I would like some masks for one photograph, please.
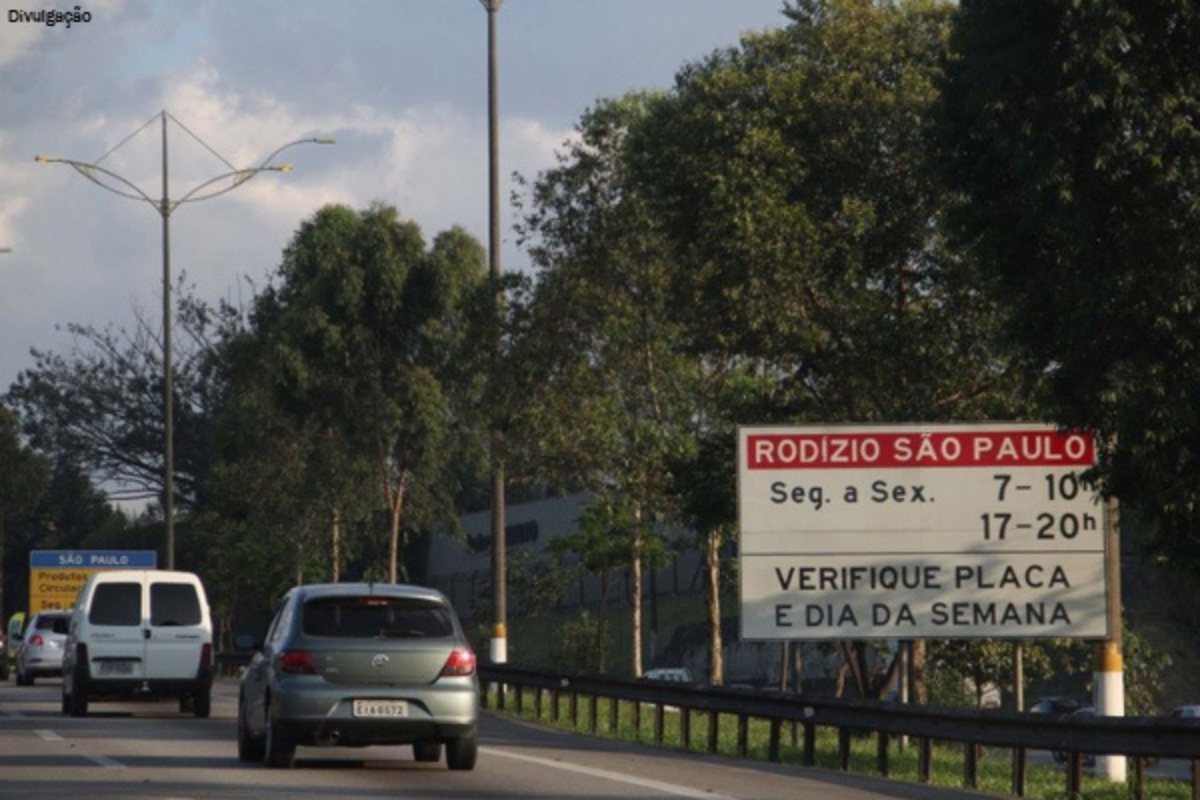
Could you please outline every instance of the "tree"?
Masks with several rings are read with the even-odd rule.
[[[337,580],[345,542],[325,544],[331,498],[335,496],[347,519],[356,519],[375,506],[373,472],[348,458],[324,430],[302,418],[285,413],[277,392],[282,367],[267,331],[254,327],[243,314],[227,311],[222,337],[204,369],[214,401],[211,446],[214,458],[195,525],[207,533],[206,579],[211,585],[216,614],[223,618],[238,608],[271,608],[287,586],[312,580]]]
[[[580,120],[580,137],[558,167],[538,176],[521,230],[540,275],[521,315],[524,325],[510,356],[517,379],[525,378],[524,401],[516,422],[527,435],[532,473],[585,488],[601,496],[620,499],[627,509],[628,564],[632,585],[632,674],[642,674],[642,576],[646,559],[662,548],[654,522],[671,516],[670,461],[687,444],[697,376],[695,364],[677,349],[678,329],[667,313],[669,279],[673,272],[669,249],[637,186],[628,179],[622,145],[627,132],[646,112],[652,96],[633,94],[617,100],[601,101]]]
[[[612,574],[628,564],[631,532],[635,526],[630,505],[614,497],[602,497],[586,508],[581,516],[577,532],[551,540],[549,551],[560,558],[573,554],[578,554],[581,569],[597,578],[600,589],[596,612],[589,662],[590,668],[603,672],[606,666],[604,646],[606,631],[604,623],[604,611],[611,587]]]
[[[15,542],[29,538],[37,529],[36,507],[49,481],[49,470],[45,459],[26,447],[20,439],[17,416],[8,408],[0,404],[0,586],[0,619],[8,619],[5,610],[16,608],[15,599],[25,596],[18,590],[26,585],[18,579],[24,577],[27,559],[11,557],[14,552],[20,552],[25,549],[12,546]]]
[[[673,317],[686,341],[682,346],[711,368],[721,364],[728,404],[707,419],[711,434],[741,422],[931,421],[1039,417],[1036,381],[1003,336],[1004,310],[988,295],[975,263],[950,249],[943,215],[950,199],[934,165],[937,141],[930,123],[953,10],[950,5],[931,2],[874,3],[867,0],[803,0],[787,8],[788,28],[743,37],[738,47],[718,52],[679,71],[674,91],[656,103],[628,137],[626,157],[631,178],[666,231],[677,268],[672,278]],[[861,691],[867,690],[862,647],[844,648]],[[724,485],[733,489],[733,460],[729,458]]]
[[[1028,349],[1034,367],[1048,375],[1055,418],[1065,425],[1094,429],[1115,446],[1103,469],[1106,490],[1158,522],[1161,548],[1179,565],[1194,565],[1200,550],[1200,470],[1195,443],[1200,436],[1200,411],[1193,399],[1200,372],[1194,349],[1200,330],[1200,206],[1196,195],[1200,179],[1200,9],[1186,0],[1101,0],[1085,3],[1058,0],[1036,3],[965,1],[958,12],[940,109],[943,172],[957,200],[954,216],[957,241],[984,265],[1012,312],[1012,335]]]
[[[877,4],[865,0],[795,3],[788,28],[744,37],[739,48],[719,52],[681,70],[674,90],[631,139],[633,171],[667,226],[680,261],[676,311],[696,349],[719,358],[751,359],[771,381],[765,384],[774,419],[797,421],[946,420],[1009,416],[1020,410],[1023,384],[999,335],[1000,311],[981,290],[974,265],[948,250],[941,221],[947,197],[932,167],[933,141],[928,125],[952,9],[932,2]]]
[[[343,206],[327,206],[303,224],[285,252],[277,283],[256,299],[254,324],[268,343],[270,356],[278,361],[274,399],[302,430],[311,434],[330,468],[322,472],[330,481],[320,495],[334,533],[347,521],[343,503],[359,471],[369,464],[388,516],[387,580],[398,580],[401,553],[408,532],[434,520],[452,519],[455,457],[466,457],[477,438],[469,424],[470,389],[477,386],[456,356],[471,364],[470,313],[484,280],[483,247],[458,228],[439,235],[428,254],[418,225],[401,221],[395,208],[378,205],[360,213]]]
[[[87,471],[96,484],[105,487],[108,499],[134,501],[161,499],[163,490],[163,425],[161,340],[158,333],[139,316],[134,331],[72,323],[66,326],[74,341],[66,355],[34,349],[35,366],[21,373],[4,400],[21,413],[23,429],[33,447],[42,452],[60,454]],[[192,294],[182,275],[176,290],[177,304],[174,368],[176,459],[176,488],[183,509],[193,505],[200,475],[206,467],[206,392],[199,368],[212,343],[213,321],[210,309]]]

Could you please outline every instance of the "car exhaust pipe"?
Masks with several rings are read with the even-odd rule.
[[[320,747],[328,747],[337,745],[341,735],[339,730],[335,729],[326,731],[322,731],[315,736],[315,744]]]

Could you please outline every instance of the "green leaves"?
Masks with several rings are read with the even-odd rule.
[[[948,65],[940,114],[944,172],[959,201],[953,212],[957,239],[981,260],[1012,314],[1012,332],[1050,379],[1054,417],[1065,424],[1094,428],[1118,444],[1106,474],[1108,488],[1126,503],[1152,513],[1163,529],[1162,546],[1197,553],[1196,520],[1186,509],[1196,506],[1199,465],[1188,445],[1200,435],[1200,418],[1191,399],[1200,371],[1192,355],[1200,324],[1194,304],[1180,299],[1194,296],[1200,272],[1200,215],[1196,199],[1200,162],[1196,121],[1200,90],[1200,14],[1194,4],[1174,1],[1070,3],[963,3],[954,32],[955,59]]]

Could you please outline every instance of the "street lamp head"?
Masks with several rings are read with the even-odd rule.
[[[42,154],[35,155],[35,162],[40,164],[49,163],[54,160]]]
[[[285,163],[272,167],[273,170],[282,173],[289,173],[293,171],[293,166],[289,163]]]
[[[336,143],[336,139],[333,137],[319,137],[312,140],[314,143],[331,145]]]

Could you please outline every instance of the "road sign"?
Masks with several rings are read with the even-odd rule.
[[[155,569],[157,565],[157,553],[153,551],[97,550],[35,550],[30,553],[30,616],[38,611],[70,608],[90,575],[103,569]]]
[[[738,435],[742,637],[751,640],[898,638],[1104,638],[1107,629],[1104,554],[1104,507],[1081,475],[1096,464],[1096,444],[1090,433],[1064,433],[1038,423],[785,427],[741,427]]]

